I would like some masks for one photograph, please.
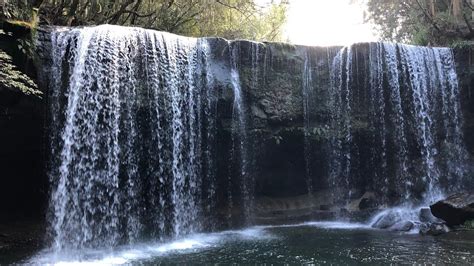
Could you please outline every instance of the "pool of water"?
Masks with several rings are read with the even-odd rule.
[[[113,250],[87,250],[74,253],[60,254],[50,253],[46,250],[19,262],[36,263],[50,263],[62,265],[89,264],[181,264],[234,263],[242,264],[253,263],[329,263],[342,264],[369,263],[373,264],[398,263],[474,264],[474,232],[453,232],[437,237],[377,230],[362,224],[331,222],[311,222],[297,225],[271,226],[259,226],[238,230],[213,233],[191,235],[174,241],[157,243],[146,243],[123,247]]]

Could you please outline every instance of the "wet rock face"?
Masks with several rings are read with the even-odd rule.
[[[430,206],[431,211],[433,215],[445,221],[449,226],[453,226],[460,225],[464,223],[468,220],[474,219],[474,194],[470,193],[459,193],[453,195]]]
[[[43,94],[36,84],[32,59],[27,56],[20,47],[28,41],[28,36],[17,36],[12,33],[7,34],[0,30],[0,167],[0,220],[9,219],[17,216],[39,216],[43,214],[47,196],[47,186],[44,155],[45,151],[43,144],[44,116],[44,109]]]
[[[359,204],[359,209],[362,210],[376,208],[378,204],[377,205],[377,201],[374,198],[370,197],[366,197],[368,198],[362,198]]]
[[[455,58],[457,67],[457,72],[459,83],[461,90],[461,100],[462,110],[464,118],[464,131],[465,141],[467,148],[472,156],[474,153],[474,138],[469,136],[474,136],[474,62],[474,51],[473,47],[465,47],[458,49],[454,49]],[[465,166],[472,168],[474,164],[471,164],[471,166]]]
[[[419,220],[424,223],[442,223],[442,220],[439,219],[434,216],[433,215],[430,209],[431,208],[422,208],[420,211]]]
[[[425,161],[431,161],[422,158],[417,137],[417,120],[410,116],[404,116],[405,125],[406,149],[397,153],[400,146],[397,138],[401,133],[397,131],[401,122],[393,120],[383,127],[386,133],[381,133],[380,122],[373,121],[381,110],[371,110],[379,105],[370,106],[372,70],[366,66],[373,64],[370,60],[372,56],[373,44],[356,44],[352,51],[352,70],[350,86],[352,100],[350,121],[351,143],[342,148],[350,159],[350,167],[346,184],[335,184],[331,177],[331,171],[338,166],[330,164],[334,143],[340,140],[343,144],[342,131],[331,130],[331,116],[336,112],[339,105],[331,103],[331,82],[330,77],[334,55],[340,49],[336,47],[330,49],[271,44],[256,44],[248,42],[240,42],[239,68],[243,92],[248,109],[249,129],[255,130],[252,136],[255,157],[257,190],[257,194],[278,197],[290,196],[284,187],[291,187],[293,196],[312,190],[316,193],[320,190],[345,185],[355,190],[368,191],[375,190],[380,201],[395,205],[405,198],[403,194],[410,190],[410,198],[421,199],[426,191],[426,182],[422,181]],[[401,113],[408,113],[407,108],[415,108],[408,92],[414,88],[404,87],[400,89]],[[450,153],[454,146],[446,147],[442,146],[441,141],[436,140],[436,145],[441,145],[442,155],[436,158],[442,172],[451,168],[451,164],[441,163],[445,154]],[[474,105],[463,103],[463,119],[469,122],[473,114],[470,110]],[[380,86],[388,93],[394,90],[387,90],[388,75],[385,69],[378,74],[383,76]],[[467,96],[466,91],[471,89],[467,83],[460,82],[460,93],[472,101],[472,93]],[[400,179],[396,173],[408,168],[410,179],[410,183]],[[453,187],[453,181],[440,177],[443,188]],[[400,154],[405,154],[407,168],[399,167]],[[367,199],[362,203],[361,208],[371,208],[375,203]],[[378,104],[391,106],[393,101],[381,99]],[[380,144],[378,138],[380,134],[385,134],[387,141]],[[383,120],[396,115],[392,109],[393,114],[387,111]],[[464,130],[467,142],[472,142],[469,137],[469,130]],[[386,152],[379,151],[380,145],[385,145]],[[460,166],[470,172],[469,164]],[[471,78],[469,73],[459,78],[466,79]],[[390,184],[382,183],[381,175],[385,178]],[[379,154],[384,154],[385,158],[378,158]],[[385,171],[379,166],[386,164]],[[408,183],[409,188],[399,185]],[[311,91],[305,91],[305,86],[309,87]],[[343,72],[341,79],[347,78]],[[399,86],[407,86],[402,81]],[[338,162],[340,167],[346,164]]]

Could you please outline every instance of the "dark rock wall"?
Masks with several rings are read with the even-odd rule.
[[[43,126],[43,102],[38,99],[18,93],[7,91],[0,86],[0,171],[1,180],[0,183],[0,218],[9,218],[7,217],[2,217],[5,212],[10,215],[31,216],[37,216],[42,214],[47,196],[47,188],[44,165]]]
[[[38,89],[35,81],[36,73],[31,55],[25,54],[22,45],[31,40],[31,34],[23,34],[19,36],[11,32],[0,31],[0,159],[0,220],[13,218],[18,216],[27,217],[41,217],[44,213],[47,196],[47,184],[44,166],[44,153],[45,149],[43,144],[44,134],[44,102],[42,98],[42,92]]]
[[[465,47],[463,48],[455,49],[455,57],[457,65],[457,70],[460,88],[461,88],[461,101],[464,120],[464,130],[465,140],[468,150],[472,156],[474,153],[474,53],[473,48],[469,47]]]
[[[238,41],[233,43],[239,50],[238,63],[241,85],[244,96],[250,138],[249,149],[252,155],[257,196],[282,197],[301,195],[307,193],[309,182],[312,190],[316,192],[331,188],[328,174],[331,137],[338,134],[328,129],[333,108],[330,102],[330,65],[334,56],[341,47],[324,48],[296,46],[270,43],[260,44],[244,41]],[[376,166],[370,161],[374,142],[373,137],[372,118],[369,99],[369,44],[364,43],[353,46],[353,58],[351,89],[352,93],[352,143],[349,148],[353,159],[349,181],[354,190],[354,197],[360,196],[363,192],[374,190],[390,198],[396,199],[401,197],[398,192],[389,188],[381,192],[380,185],[372,180]],[[461,96],[464,127],[464,139],[471,158],[474,153],[474,116],[472,51],[469,47],[455,51]],[[226,153],[229,141],[222,141],[230,136],[232,95],[229,86],[222,86],[220,113],[221,130],[228,133],[219,137],[224,144],[219,146],[221,153]],[[305,66],[308,62],[312,76],[310,93],[304,92],[305,74]],[[389,163],[396,161],[395,155],[396,143],[388,142],[387,150]],[[228,46],[221,44],[219,52],[214,60],[221,62],[226,60]],[[410,158],[417,160],[418,148],[413,146],[415,140],[407,136],[410,147]],[[225,176],[224,170],[229,158],[224,156],[219,164],[222,168],[220,176]],[[387,123],[387,133],[393,135],[397,124]],[[420,183],[420,189],[415,188],[415,194],[421,196],[424,190],[424,185]],[[310,132],[305,131],[305,121],[310,124]],[[305,116],[305,98],[309,103]],[[421,175],[414,169],[410,169],[413,175]],[[388,171],[394,172],[393,166],[388,165]],[[394,182],[390,187],[400,186]],[[472,162],[465,166],[472,167]],[[474,173],[471,169],[466,172]],[[214,51],[215,45],[211,45]]]
[[[474,173],[474,100],[474,47],[471,46],[465,47],[454,49],[455,58],[457,66],[457,71],[461,95],[461,106],[463,118],[464,138],[468,152],[471,156],[470,172]],[[472,181],[472,187],[474,187],[474,175],[470,178]]]

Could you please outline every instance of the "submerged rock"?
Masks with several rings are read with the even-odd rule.
[[[432,223],[428,224],[424,224],[421,226],[420,227],[420,233],[424,235],[431,235],[435,236],[440,235],[446,233],[450,231],[448,226],[446,224],[442,223]]]
[[[409,221],[402,221],[395,224],[390,227],[390,230],[394,231],[398,231],[405,232],[409,231],[414,228],[415,224],[413,222]]]
[[[438,235],[449,232],[449,227],[441,220],[433,216],[429,208],[419,208],[421,209],[413,208],[396,208],[385,210],[378,214],[372,221],[371,227],[376,228],[394,231],[405,232],[417,230],[420,234],[427,235]]]
[[[459,193],[450,196],[443,200],[439,201],[434,204],[430,206],[431,211],[433,215],[445,221],[447,225],[452,226],[460,225],[469,220],[474,219],[474,194],[466,193]]]
[[[384,215],[383,215],[376,221],[372,225],[373,228],[386,229],[387,229],[395,225],[395,224],[403,222],[400,215],[396,212],[389,212]]]

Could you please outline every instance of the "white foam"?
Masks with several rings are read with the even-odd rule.
[[[400,219],[405,221],[420,222],[419,218],[419,214],[422,207],[412,207],[398,206],[400,207],[396,207],[385,209],[373,216],[371,220],[367,223],[371,226],[375,224],[380,218],[391,213],[399,217],[400,217]]]
[[[297,227],[308,226],[315,227],[323,229],[343,229],[341,230],[348,229],[371,229],[370,225],[369,224],[357,223],[350,222],[332,221],[311,221],[309,222],[300,223],[294,224],[274,225],[258,226],[261,228],[276,228],[293,227]]]
[[[200,234],[196,234],[180,239],[165,243],[156,243],[140,244],[122,247],[115,251],[105,250],[85,250],[77,252],[67,252],[57,253],[49,251],[45,251],[30,259],[29,264],[72,265],[116,265],[127,264],[136,261],[148,259],[174,253],[189,253],[201,251],[205,249],[225,244],[227,242],[235,240],[266,239],[272,236],[266,232],[263,227],[253,227],[241,230],[231,230],[214,233]]]
[[[341,222],[335,221],[331,221],[329,222],[311,222],[305,223],[308,225],[320,228],[329,229],[371,229],[370,225],[361,223]]]
[[[356,223],[336,221],[315,221],[296,224],[275,225],[255,226],[240,230],[230,230],[212,233],[205,233],[195,234],[168,242],[150,243],[145,243],[121,247],[114,251],[108,250],[85,250],[73,252],[64,252],[59,254],[50,251],[46,251],[32,258],[28,263],[39,264],[68,265],[114,265],[127,264],[136,261],[145,260],[176,253],[183,254],[196,252],[200,252],[206,249],[224,245],[229,242],[233,241],[258,240],[266,240],[276,237],[267,230],[274,228],[297,227],[309,226],[324,229],[349,230],[359,229],[370,230],[377,230],[372,228],[372,224],[389,211],[399,212],[404,217],[410,217],[413,221],[420,208],[414,208],[410,209],[402,207],[385,210],[374,216],[370,222],[366,223]]]

